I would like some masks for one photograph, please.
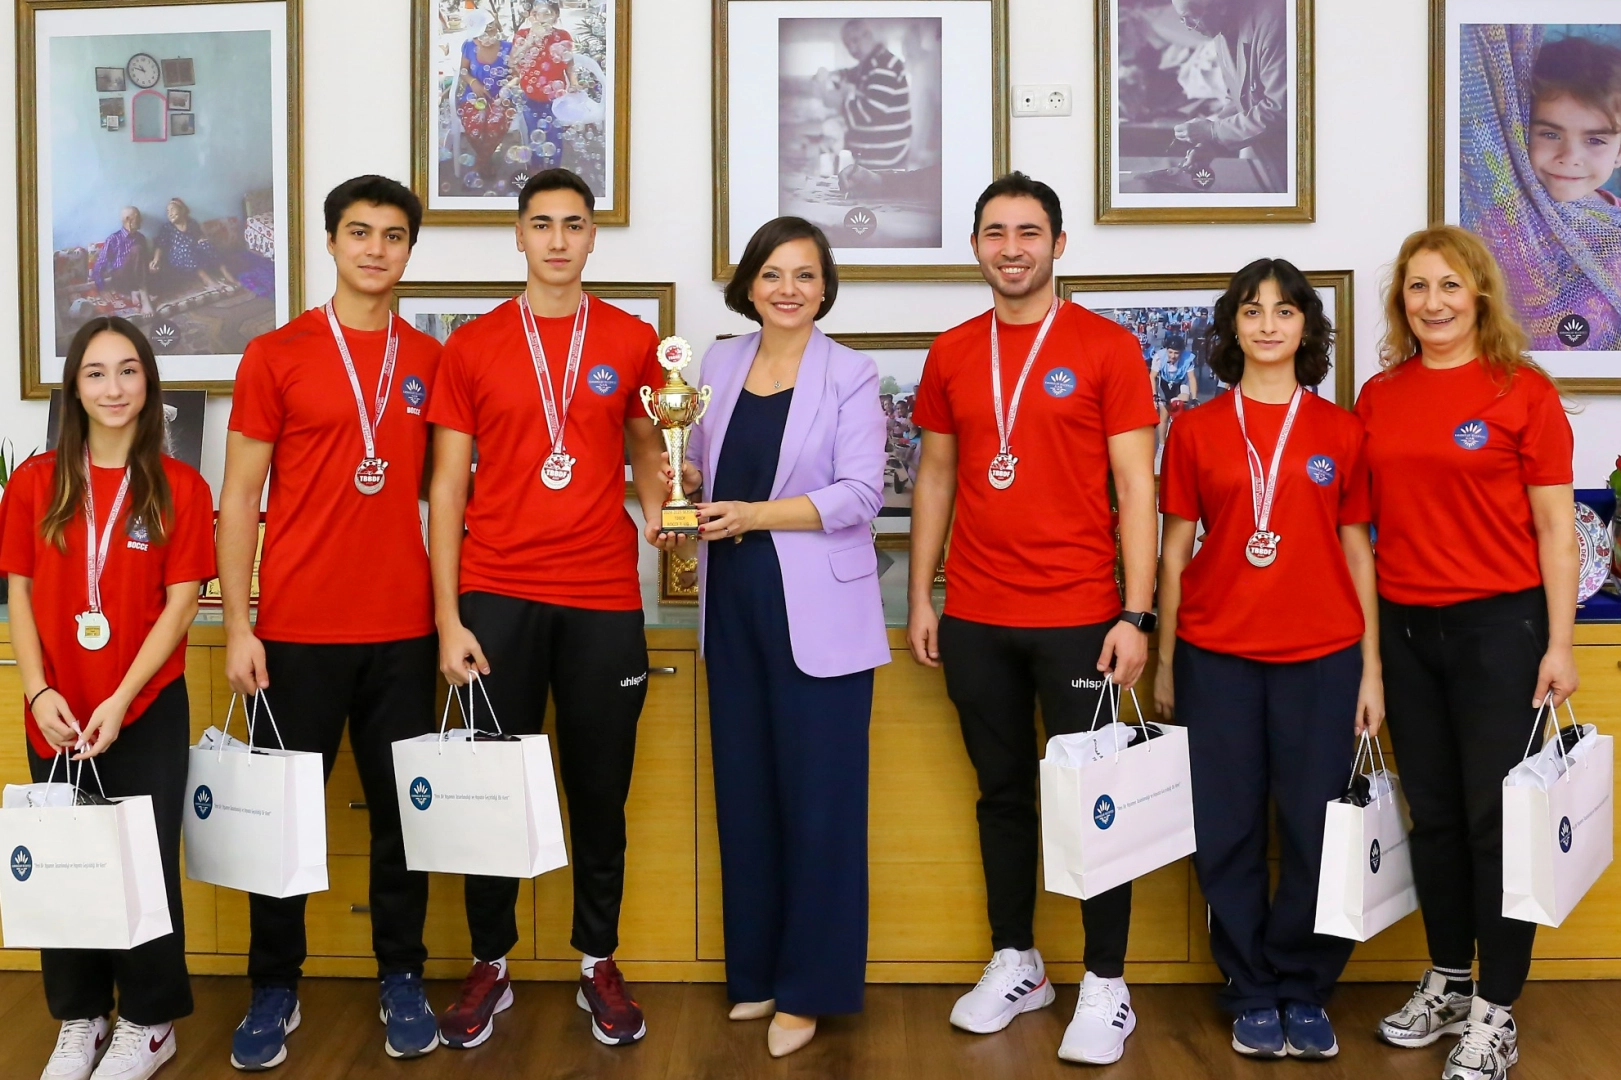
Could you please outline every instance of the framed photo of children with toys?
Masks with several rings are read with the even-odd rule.
[[[1621,393],[1621,97],[1621,9],[1591,0],[1431,0],[1430,217],[1463,226],[1485,238],[1503,270],[1508,296],[1530,336],[1533,357],[1571,393]]]

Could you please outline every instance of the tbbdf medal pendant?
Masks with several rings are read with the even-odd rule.
[[[1237,418],[1246,449],[1246,462],[1250,475],[1255,529],[1245,545],[1245,556],[1249,563],[1258,568],[1268,568],[1276,560],[1281,536],[1268,527],[1274,503],[1284,450],[1303,397],[1303,390],[1298,385],[1293,395],[1272,456],[1270,473],[1263,473],[1261,460],[1248,435],[1245,420],[1242,388],[1235,386],[1232,391]]]
[[[357,407],[365,455],[354,473],[355,486],[361,494],[369,496],[379,493],[385,485],[385,471],[389,463],[378,456],[375,441],[386,410],[396,363],[399,342],[394,315],[390,314],[384,360],[376,390],[375,420],[369,415],[350,352],[333,304],[329,301],[325,313],[348,377]]]
[[[99,651],[107,646],[111,635],[110,622],[102,610],[99,583],[105,569],[112,533],[130,486],[130,471],[127,465],[108,520],[98,535],[89,450],[87,446],[84,457],[86,532],[85,536],[88,610],[75,616],[77,643],[87,651]]]
[[[1010,442],[1027,376],[1030,372],[1063,301],[1054,297],[1019,376],[1012,397],[1004,414],[997,317],[994,310],[991,315],[991,375],[993,406],[999,438],[999,451],[992,459],[988,469],[988,480],[994,490],[1005,490],[1012,486],[1016,477],[1017,458],[1011,453]]]
[[[555,451],[547,456],[541,468],[541,478],[544,485],[550,490],[561,490],[567,487],[572,479],[572,472],[576,459],[561,451]]]
[[[79,646],[90,651],[98,651],[106,647],[110,640],[110,624],[105,615],[99,611],[91,610],[74,616],[77,624],[76,635]]]
[[[563,444],[568,414],[575,392],[588,321],[589,295],[582,294],[576,313],[564,375],[561,407],[554,396],[549,373],[549,366],[528,299],[526,293],[519,298],[519,309],[537,380],[552,448],[543,460],[540,470],[540,477],[545,487],[558,492],[570,484],[577,459],[568,454]]]

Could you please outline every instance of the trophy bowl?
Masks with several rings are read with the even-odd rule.
[[[691,427],[698,423],[707,410],[712,394],[712,387],[694,388],[682,378],[681,371],[692,359],[691,345],[679,337],[669,337],[658,345],[658,361],[666,372],[666,381],[662,387],[642,386],[640,396],[644,409],[662,435],[672,472],[671,497],[663,504],[660,531],[680,536],[696,538],[698,534],[697,510],[686,495],[681,481]]]

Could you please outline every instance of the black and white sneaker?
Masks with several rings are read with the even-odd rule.
[[[1378,1026],[1377,1032],[1380,1039],[1392,1045],[1405,1048],[1418,1048],[1431,1045],[1444,1035],[1462,1033],[1467,1025],[1473,999],[1471,995],[1447,992],[1447,978],[1432,969],[1426,971],[1408,1001],[1396,1012],[1385,1017]]]
[[[1471,1010],[1463,1036],[1449,1055],[1442,1073],[1442,1080],[1506,1080],[1508,1070],[1518,1062],[1516,1025],[1509,1012],[1478,997],[1473,998]]]
[[[1032,948],[1033,963],[1026,963],[1017,949],[998,950],[985,968],[979,983],[956,1002],[950,1016],[950,1024],[975,1034],[988,1034],[1002,1030],[1019,1014],[1048,1006],[1055,1000],[1056,994],[1046,976],[1039,952]]]

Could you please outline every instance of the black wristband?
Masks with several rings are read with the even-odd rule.
[[[55,689],[47,684],[28,701],[28,706],[31,711],[40,696],[42,696],[45,692]]]

